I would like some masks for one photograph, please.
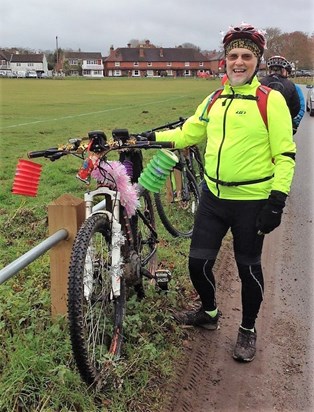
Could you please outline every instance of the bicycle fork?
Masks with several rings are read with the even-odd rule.
[[[126,241],[121,229],[120,218],[120,194],[105,187],[101,187],[93,191],[85,193],[84,197],[86,208],[86,219],[95,214],[106,214],[111,225],[111,249],[110,247],[111,260],[110,273],[112,286],[110,299],[116,298],[120,296],[120,279],[123,271],[122,266],[123,264],[121,252],[121,246]],[[94,257],[97,252],[92,242],[91,242],[88,248],[87,256],[85,264],[86,266],[86,278],[84,282],[84,294],[87,299],[91,292],[94,279],[93,278],[93,265],[95,260]],[[99,195],[108,195],[110,196],[113,207],[111,212],[106,209],[106,198],[94,206],[94,197]]]

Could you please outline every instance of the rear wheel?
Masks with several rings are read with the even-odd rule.
[[[186,168],[179,170],[178,168],[174,168],[167,179],[166,183],[162,188],[160,192],[155,194],[155,200],[156,206],[160,219],[167,230],[172,236],[189,238],[192,234],[194,223],[195,214],[198,206],[200,197],[198,185],[192,173]]]
[[[139,200],[139,205],[136,216],[132,217],[132,224],[134,243],[134,247],[140,259],[141,271],[139,283],[135,287],[139,297],[142,298],[145,294],[145,283],[152,284],[154,283],[153,278],[158,265],[157,260],[157,234],[156,229],[153,203],[149,192],[144,191]]]
[[[198,185],[200,186],[204,178],[204,168],[202,159],[200,151],[198,147],[199,146],[193,146],[189,148],[188,158],[187,160],[189,163],[189,167]]]
[[[75,361],[82,378],[89,385],[93,384],[104,370],[105,366],[111,359],[119,356],[123,339],[122,332],[123,320],[125,312],[125,285],[124,278],[120,276],[120,296],[114,297],[112,293],[112,281],[113,269],[111,263],[111,225],[106,214],[96,214],[87,219],[80,229],[76,237],[72,252],[69,273],[68,298],[68,312],[71,342]]]

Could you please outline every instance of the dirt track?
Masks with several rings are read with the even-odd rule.
[[[215,267],[215,273],[217,281],[217,299],[222,315],[219,331],[209,331],[198,329],[186,329],[185,356],[178,366],[176,377],[169,385],[165,395],[168,400],[162,412],[227,412],[258,411],[265,412],[274,411],[287,412],[314,411],[314,396],[313,295],[313,229],[313,157],[314,151],[310,133],[300,133],[296,140],[303,139],[298,146],[298,165],[292,190],[285,209],[282,225],[266,238],[263,254],[263,264],[265,279],[265,297],[257,322],[257,354],[255,360],[248,364],[237,363],[231,356],[241,315],[240,310],[240,287],[230,242],[225,242]],[[305,124],[312,126],[311,119],[306,114]]]

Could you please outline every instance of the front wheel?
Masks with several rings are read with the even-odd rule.
[[[82,378],[88,385],[92,385],[104,369],[105,365],[113,358],[117,358],[120,354],[122,341],[122,329],[125,310],[125,283],[123,277],[120,277],[120,296],[114,297],[112,293],[112,278],[114,269],[111,264],[111,225],[106,214],[95,214],[86,220],[77,234],[73,248],[70,262],[68,292],[68,313],[71,342],[75,361]]]
[[[174,168],[160,192],[155,194],[155,201],[157,210],[162,223],[170,234],[175,237],[191,238],[194,224],[195,214],[199,204],[200,195],[198,185],[194,177],[190,171],[185,168],[181,170]]]

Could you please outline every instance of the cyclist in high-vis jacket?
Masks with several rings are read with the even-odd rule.
[[[296,146],[293,140],[290,112],[282,95],[277,91],[269,91],[267,106],[268,127],[265,125],[256,102],[256,89],[260,85],[256,74],[265,46],[264,34],[248,24],[230,28],[223,40],[226,59],[226,69],[228,80],[224,86],[224,90],[208,112],[207,107],[211,97],[205,99],[199,106],[194,115],[187,119],[182,128],[149,134],[148,139],[159,141],[175,141],[176,148],[182,148],[206,141],[205,162],[206,173],[200,202],[195,221],[189,256],[189,268],[191,280],[203,303],[198,311],[184,311],[176,315],[177,321],[187,325],[200,326],[210,330],[217,329],[219,316],[215,295],[215,280],[212,270],[223,239],[230,228],[233,236],[234,252],[240,278],[242,282],[242,320],[233,354],[236,360],[247,362],[253,360],[256,350],[256,334],[255,323],[264,294],[264,283],[261,262],[261,257],[264,235],[275,229],[281,222],[281,216],[294,174]]]

